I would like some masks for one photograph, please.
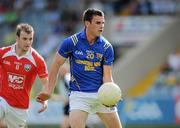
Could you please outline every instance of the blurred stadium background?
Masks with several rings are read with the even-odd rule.
[[[85,8],[92,7],[99,8],[105,12],[106,16],[106,26],[104,34],[113,45],[115,49],[115,61],[113,75],[115,82],[120,85],[123,92],[123,101],[118,104],[118,109],[124,128],[176,128],[180,127],[180,17],[180,0],[0,0],[0,47],[14,43],[15,39],[14,33],[16,24],[20,22],[26,22],[32,24],[35,29],[35,37],[33,46],[43,55],[48,65],[50,65],[53,56],[60,44],[63,38],[68,36],[82,29],[81,16]],[[35,95],[40,91],[41,87],[38,78],[31,94],[31,104],[29,113],[28,124],[28,128],[58,128],[63,115],[63,102],[50,101],[48,110],[42,114],[38,114],[37,111],[40,106],[34,100]],[[91,117],[88,122],[90,128],[104,128],[96,117]],[[61,80],[59,80],[55,93],[60,93],[66,95],[65,89],[63,88]]]

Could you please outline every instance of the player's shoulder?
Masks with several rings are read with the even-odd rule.
[[[42,56],[33,48],[31,48],[31,52],[32,56],[36,59],[39,59],[44,60]]]
[[[77,45],[78,41],[79,43],[80,37],[81,32],[77,33],[76,33],[64,39],[64,42],[73,44],[74,46]]]
[[[26,58],[33,63],[36,67],[42,65],[46,65],[45,62],[44,58],[33,48],[31,47],[30,51]]]
[[[104,36],[100,36],[100,40],[103,44],[107,44],[111,45],[111,44]]]
[[[9,46],[1,47],[0,49],[0,53],[1,55],[6,53],[10,51],[11,50],[13,45],[11,45]]]
[[[81,36],[82,32],[77,32],[79,33],[75,33],[68,37],[68,38],[72,40],[72,39],[76,39],[77,37],[77,41]]]
[[[8,46],[2,47],[0,49],[2,51],[7,51],[11,50],[12,46],[12,45]]]
[[[112,45],[104,36],[100,36],[100,39],[104,49],[106,50],[107,49],[110,47],[112,47]]]

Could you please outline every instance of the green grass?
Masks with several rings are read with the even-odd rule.
[[[180,125],[127,125],[123,128],[180,128]]]
[[[123,127],[124,128],[180,128],[180,125],[125,125],[127,126]],[[29,126],[27,127],[29,128],[60,128],[59,125],[31,125]]]

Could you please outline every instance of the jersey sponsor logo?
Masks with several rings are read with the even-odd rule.
[[[87,71],[96,71],[95,68],[96,67],[90,66],[85,65],[84,70]]]
[[[84,70],[87,71],[96,71],[95,67],[97,67],[101,66],[101,62],[93,62],[85,60],[76,60],[74,61],[78,64],[84,65]]]
[[[93,66],[93,62],[85,60],[75,60],[77,64],[79,64],[89,66]]]
[[[25,64],[24,67],[25,71],[28,71],[26,72],[30,71],[31,67],[31,65],[29,64]]]
[[[12,73],[8,73],[8,81],[9,87],[10,87],[14,89],[23,89],[24,87],[25,76],[17,74]]]

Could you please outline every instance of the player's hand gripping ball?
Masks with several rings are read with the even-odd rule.
[[[116,106],[117,103],[122,99],[122,95],[120,87],[116,84],[112,82],[108,82],[103,84],[102,84],[98,91],[98,98],[100,102],[104,105],[108,107],[111,107]]]

